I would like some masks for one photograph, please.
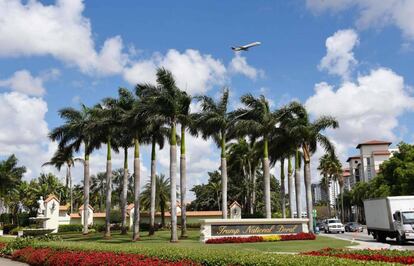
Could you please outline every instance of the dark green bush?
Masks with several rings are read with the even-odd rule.
[[[90,227],[90,228],[95,230],[97,232],[104,232],[105,230],[105,226],[106,228],[105,224],[95,224],[91,226]]]
[[[4,213],[0,215],[0,223],[5,224],[11,224],[12,222],[12,214],[8,213]]]
[[[17,223],[19,226],[26,227],[30,225],[30,221],[29,218],[30,217],[29,213],[19,213],[17,216]]]
[[[199,229],[201,225],[200,223],[187,223],[187,228],[194,228]]]
[[[66,225],[59,225],[58,232],[82,232],[83,228],[84,227],[80,224],[68,224]]]
[[[17,225],[9,224],[4,224],[3,227],[3,233],[6,234],[10,234],[10,231],[15,228],[17,227]]]
[[[116,224],[121,223],[122,219],[121,211],[119,210],[112,210],[110,213],[110,223],[112,224]]]

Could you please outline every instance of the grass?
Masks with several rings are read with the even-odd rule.
[[[300,252],[318,250],[328,247],[335,248],[343,248],[352,245],[349,241],[335,239],[322,236],[318,236],[316,240],[268,242],[253,243],[233,244],[204,244],[199,241],[199,230],[190,230],[188,233],[188,238],[180,240],[179,242],[174,244],[169,242],[170,235],[170,231],[158,231],[154,236],[149,237],[147,232],[141,232],[141,240],[135,243],[131,243],[131,235],[120,235],[119,232],[113,233],[111,239],[104,239],[102,233],[95,233],[85,236],[79,233],[68,233],[60,234],[64,241],[64,242],[89,243],[115,244],[121,246],[119,247],[134,245],[132,246],[155,247],[182,247],[188,249],[219,250],[225,249],[230,250],[240,250],[260,252]]]

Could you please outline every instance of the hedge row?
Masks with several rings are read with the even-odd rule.
[[[188,246],[184,247],[171,245],[167,246],[153,246],[137,245],[133,243],[129,245],[121,245],[117,244],[92,242],[84,243],[72,241],[50,242],[36,241],[32,246],[36,248],[50,248],[58,250],[85,251],[94,251],[111,252],[129,254],[139,254],[151,258],[156,258],[161,260],[176,261],[180,261],[187,260],[208,266],[237,265],[243,266],[270,265],[299,265],[303,266],[308,265],[314,266],[341,265],[390,265],[385,263],[362,262],[350,260],[327,257],[316,257],[310,256],[278,254],[261,252],[250,252],[242,250],[224,249],[195,248]]]
[[[414,251],[384,250],[373,250],[369,249],[361,250],[356,250],[334,249],[328,248],[321,250],[302,253],[303,255],[316,256],[323,256],[330,257],[343,258],[355,260],[370,261],[376,261],[392,263],[408,264],[410,265],[414,264]]]
[[[128,254],[108,252],[91,252],[81,251],[59,250],[55,250],[48,248],[35,249],[31,247],[27,247],[16,251],[12,255],[12,259],[32,265],[38,265],[59,266],[63,265],[67,266],[88,265],[102,265],[113,266],[120,265],[139,266],[143,265],[154,266],[166,265],[173,266],[196,266],[200,264],[188,260],[174,261],[163,260],[156,258],[150,258],[142,255],[134,254]]]

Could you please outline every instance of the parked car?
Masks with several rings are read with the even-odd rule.
[[[345,225],[345,231],[348,232],[363,232],[363,226],[360,224],[356,222],[350,222]]]
[[[345,231],[344,225],[339,221],[341,220],[335,219],[327,219],[325,225],[324,233],[332,233],[334,232],[339,233],[344,233]]]
[[[323,222],[319,222],[315,225],[319,228],[319,231],[324,231],[325,229],[325,224]]]

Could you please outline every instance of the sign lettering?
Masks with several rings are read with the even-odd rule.
[[[223,236],[246,235],[256,235],[277,234],[289,234],[298,233],[303,231],[302,224],[277,224],[279,225],[271,224],[235,224],[231,225],[211,225],[212,236]]]

